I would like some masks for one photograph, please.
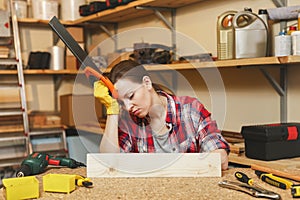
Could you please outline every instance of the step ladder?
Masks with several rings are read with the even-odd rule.
[[[15,97],[9,102],[0,102],[0,167],[4,167],[18,165],[27,155],[28,157],[29,150],[28,146],[29,124],[27,112],[25,86],[23,72],[23,65],[21,57],[18,23],[15,11],[14,12],[12,1],[8,0],[7,7],[8,7],[7,11],[0,11],[0,21],[5,23],[6,30],[2,28],[0,31],[0,38],[2,45],[6,43],[5,47],[9,48],[11,54],[4,58],[0,58],[0,67],[6,69],[14,69],[17,71],[16,75],[11,75],[7,77],[2,76],[0,80],[0,95],[1,99],[6,99],[6,95]]]

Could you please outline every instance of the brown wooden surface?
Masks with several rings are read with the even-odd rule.
[[[254,182],[264,188],[280,194],[283,200],[292,199],[290,190],[283,190],[267,184],[259,180],[252,169],[248,168],[232,168],[226,171],[224,171],[222,177],[212,178],[92,178],[93,188],[76,187],[76,190],[69,194],[61,193],[57,193],[43,192],[42,183],[42,176],[49,173],[72,174],[85,175],[86,173],[85,168],[76,169],[60,168],[54,168],[49,170],[45,173],[37,176],[40,183],[40,199],[48,200],[57,199],[77,199],[81,200],[88,199],[86,200],[99,199],[107,199],[111,200],[116,199],[157,199],[161,200],[168,199],[212,199],[233,200],[237,199],[242,200],[258,199],[247,194],[218,186],[218,182],[224,180],[230,180],[235,181],[234,172],[239,171],[243,172],[255,180]],[[0,195],[0,200],[4,199],[3,195]]]
[[[291,158],[287,159],[283,159],[271,161],[264,161],[255,159],[247,158],[245,155],[245,153],[240,154],[240,155],[232,153],[230,153],[229,157],[229,161],[233,163],[249,166],[255,164],[268,167],[271,168],[284,171],[289,171],[294,174],[300,176],[300,157]]]

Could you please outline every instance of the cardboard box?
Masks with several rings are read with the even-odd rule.
[[[250,158],[269,161],[272,160],[291,158],[300,156],[300,123],[281,123],[277,124],[267,124],[263,125],[243,126],[241,132],[245,140],[245,152],[247,157]]]
[[[30,128],[54,128],[61,127],[61,119],[58,113],[53,112],[49,112],[45,111],[46,112],[40,111],[31,111],[33,112],[29,113],[29,122]]]
[[[79,62],[75,56],[66,56],[66,69],[69,70],[75,70],[79,69],[80,65]]]
[[[73,56],[73,54],[69,49],[68,47],[66,50],[66,56]],[[85,43],[78,43],[79,46],[84,50],[85,50]]]
[[[68,32],[72,35],[75,40],[75,41],[80,42],[84,42],[84,31],[82,27],[68,27],[66,28]]]
[[[62,124],[69,126],[81,125],[85,124],[89,122],[98,122],[102,117],[103,119],[103,105],[92,95],[78,95],[66,94],[68,95],[64,95],[60,96],[60,106],[61,118]]]

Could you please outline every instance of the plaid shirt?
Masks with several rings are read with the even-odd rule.
[[[171,127],[169,133],[168,140],[172,152],[177,153],[184,153],[207,152],[219,149],[224,149],[229,153],[229,145],[222,136],[217,126],[216,122],[211,119],[211,115],[197,99],[192,97],[185,96],[179,97],[175,96],[171,96],[161,91],[158,91],[159,95],[163,95],[167,97],[168,104],[166,122]],[[156,152],[151,128],[149,124],[149,117],[146,117],[142,119],[131,115],[126,111],[122,111],[119,118],[119,144],[121,152],[148,153]]]

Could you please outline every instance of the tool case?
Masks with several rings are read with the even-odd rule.
[[[105,1],[95,1],[90,3],[86,5],[83,5],[79,6],[79,10],[80,16],[86,16],[99,12],[109,9],[111,9],[121,5],[125,5],[134,0],[107,0]]]
[[[242,126],[241,133],[245,140],[245,152],[247,157],[250,158],[268,161],[273,160],[289,158],[296,157],[300,156],[300,140],[299,135],[300,127],[300,123],[281,123],[277,124],[270,124],[247,126]]]

